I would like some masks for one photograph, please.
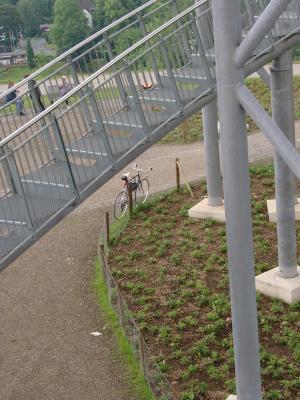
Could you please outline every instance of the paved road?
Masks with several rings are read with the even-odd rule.
[[[96,243],[103,212],[110,204],[121,187],[121,182],[118,174],[92,196],[74,212],[52,230],[20,257],[0,275],[0,400],[138,400],[131,393],[130,383],[126,379],[126,373],[122,368],[116,345],[108,329],[103,329],[105,322],[91,291],[92,270],[90,261],[96,254]],[[143,166],[154,166],[150,178],[152,191],[159,191],[175,185],[174,172],[175,157],[179,158],[187,179],[192,180],[204,175],[203,143],[197,143],[189,145],[155,145],[136,160]],[[249,159],[253,162],[272,156],[272,148],[259,132],[249,136]],[[90,333],[97,330],[103,332],[103,336],[93,337]],[[296,124],[299,138],[300,125]]]

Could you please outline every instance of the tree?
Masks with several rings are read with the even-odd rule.
[[[87,19],[79,6],[78,0],[56,0],[54,7],[54,22],[50,32],[51,38],[56,47],[58,52],[61,53],[67,50],[87,37],[90,31],[87,23]]]
[[[36,66],[34,54],[31,44],[30,39],[27,39],[26,50],[27,63],[30,69],[34,68]]]
[[[94,20],[94,27],[96,30],[100,30],[101,29],[106,25],[105,20],[104,8],[105,0],[96,0],[96,8],[93,16]]]
[[[1,48],[3,45],[6,51],[13,51],[15,43],[17,36],[17,32],[20,30],[22,23],[21,19],[17,11],[16,7],[10,4],[6,3],[7,4],[0,3],[0,32],[1,36],[0,40]]]
[[[38,18],[36,10],[36,6],[37,2],[34,0],[19,0],[17,7],[24,24],[25,31],[28,36],[33,36],[37,35],[40,31],[39,27],[40,23],[39,19]]]
[[[124,15],[130,11],[134,9],[134,4],[132,0],[105,0],[104,7],[105,18],[110,22],[111,22],[120,17]]]
[[[19,14],[15,6],[11,5],[7,3],[8,4],[0,4],[0,26],[4,27],[5,29],[9,29],[13,31],[19,30],[22,22]]]

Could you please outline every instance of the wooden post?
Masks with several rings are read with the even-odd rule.
[[[109,216],[109,212],[105,212],[105,229],[106,241],[107,247],[109,246],[110,238],[110,225]]]
[[[120,325],[121,325],[124,330],[123,324],[124,320],[123,303],[122,295],[121,294],[118,287],[116,288],[117,292],[117,306],[119,318]]]
[[[178,162],[179,164],[179,160],[180,159],[176,158],[176,186],[178,191],[180,188],[180,171],[179,166]]]
[[[147,375],[147,366],[146,357],[145,346],[143,337],[139,331],[139,341],[140,357],[140,361],[141,369],[146,379]]]
[[[102,271],[103,273],[104,279],[107,285],[107,273],[106,268],[105,255],[105,251],[104,244],[101,243],[99,246],[100,248],[100,254],[102,267]]]
[[[133,213],[133,203],[132,186],[130,181],[128,184],[128,206],[129,216],[131,217]]]

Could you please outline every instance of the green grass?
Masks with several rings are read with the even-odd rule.
[[[202,113],[200,112],[193,115],[163,138],[160,143],[169,144],[175,144],[192,143],[203,139],[203,132]],[[259,101],[266,111],[271,115],[271,93],[269,88],[258,78],[248,78],[246,81],[247,86]],[[296,119],[300,119],[300,76],[295,76],[294,79],[295,115]],[[249,131],[253,132],[258,130],[258,128],[252,119],[247,115],[247,122],[249,126]]]
[[[24,75],[32,73],[35,70],[33,70],[26,66],[17,66],[19,67],[15,67],[4,69],[6,68],[0,68],[0,84],[8,84],[10,81],[17,82],[23,79]]]
[[[7,84],[11,81],[12,81],[16,83],[22,80],[23,80],[25,74],[31,74],[40,68],[42,67],[40,66],[39,66],[33,69],[31,69],[27,66],[15,66],[17,67],[5,68],[0,68],[0,84]],[[65,64],[60,62],[55,65],[55,66],[48,69],[43,73],[39,75],[39,76],[35,79],[40,80],[46,77],[51,73],[52,73],[57,69],[63,66]],[[70,71],[66,68],[58,74],[58,76],[65,75],[69,75]]]
[[[144,379],[142,372],[129,343],[121,327],[120,328],[118,317],[112,308],[109,302],[107,289],[104,280],[99,260],[96,260],[94,266],[95,270],[94,281],[94,289],[102,311],[104,312],[107,323],[114,334],[117,341],[126,373],[131,383],[132,388],[134,388],[134,392],[139,400],[154,400],[152,393]]]

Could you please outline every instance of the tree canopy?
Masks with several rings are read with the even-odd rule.
[[[54,7],[54,22],[50,32],[51,37],[56,47],[58,52],[61,53],[66,50],[70,48],[87,37],[89,30],[86,17],[83,12],[78,3],[78,0],[56,0]]]
[[[4,28],[8,27],[10,30],[14,31],[18,29],[20,29],[22,22],[19,14],[15,6],[12,5],[8,3],[4,3],[3,0],[0,4],[0,26]]]

